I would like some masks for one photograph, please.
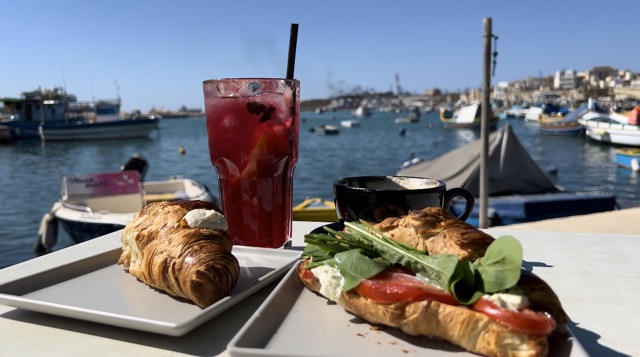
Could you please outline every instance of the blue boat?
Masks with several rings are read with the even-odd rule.
[[[43,141],[69,141],[92,140],[119,139],[141,138],[148,137],[155,130],[159,128],[159,123],[160,119],[156,117],[151,116],[147,117],[130,119],[121,119],[110,121],[69,123],[51,124],[47,124],[39,128],[39,133]]]
[[[1,125],[6,125],[9,129],[11,140],[20,139],[40,139],[39,127],[51,123],[75,123],[86,120],[85,113],[92,110],[90,103],[78,103],[75,95],[69,94],[62,88],[57,87],[53,89],[39,89],[28,92],[23,92],[20,98],[0,98],[0,101],[4,103],[3,111],[10,115],[10,120],[2,121]]]
[[[634,171],[640,171],[640,148],[620,148],[615,150],[615,157],[617,165],[621,167],[631,169]]]

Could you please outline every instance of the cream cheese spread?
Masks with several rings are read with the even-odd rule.
[[[327,265],[322,265],[311,270],[316,277],[320,281],[321,287],[319,292],[325,297],[330,300],[335,302],[339,299],[343,292],[342,288],[344,280],[338,269]]]
[[[192,228],[201,228],[215,230],[221,230],[226,231],[228,228],[227,221],[223,215],[214,210],[202,209],[195,209],[190,211],[186,214],[184,218],[188,225]]]
[[[485,296],[488,300],[501,307],[514,310],[520,310],[530,305],[527,297],[521,294],[506,292],[508,293],[499,293]]]

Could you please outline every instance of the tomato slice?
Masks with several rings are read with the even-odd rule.
[[[446,291],[442,290],[427,283],[418,277],[395,271],[384,271],[369,279],[363,280],[357,288],[357,293],[365,297],[380,303],[411,302],[427,300],[433,300],[450,305],[459,305],[455,297]]]
[[[307,269],[303,269],[301,275],[302,273],[302,278],[308,281],[312,281],[314,282],[318,280],[312,271]]]
[[[529,334],[546,336],[552,333],[556,326],[555,322],[550,316],[527,309],[519,311],[504,308],[483,297],[475,302],[473,306],[477,310],[497,321],[512,328]]]

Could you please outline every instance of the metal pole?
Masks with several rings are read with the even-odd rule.
[[[480,172],[480,183],[479,192],[480,196],[479,228],[486,228],[489,226],[488,217],[488,159],[489,125],[490,107],[490,69],[491,51],[492,29],[492,22],[491,18],[484,18],[484,33],[483,40],[484,44],[483,61],[483,82],[481,112],[481,149]]]

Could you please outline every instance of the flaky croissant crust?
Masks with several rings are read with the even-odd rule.
[[[210,202],[198,201],[155,202],[144,207],[125,228],[122,235],[123,249],[118,264],[122,264],[127,271],[143,282],[176,297],[192,301],[202,308],[209,306],[229,294],[237,282],[240,272],[238,261],[232,254],[232,240],[226,231],[197,228],[190,228],[183,218],[192,209],[213,209],[219,211],[218,207]]]

